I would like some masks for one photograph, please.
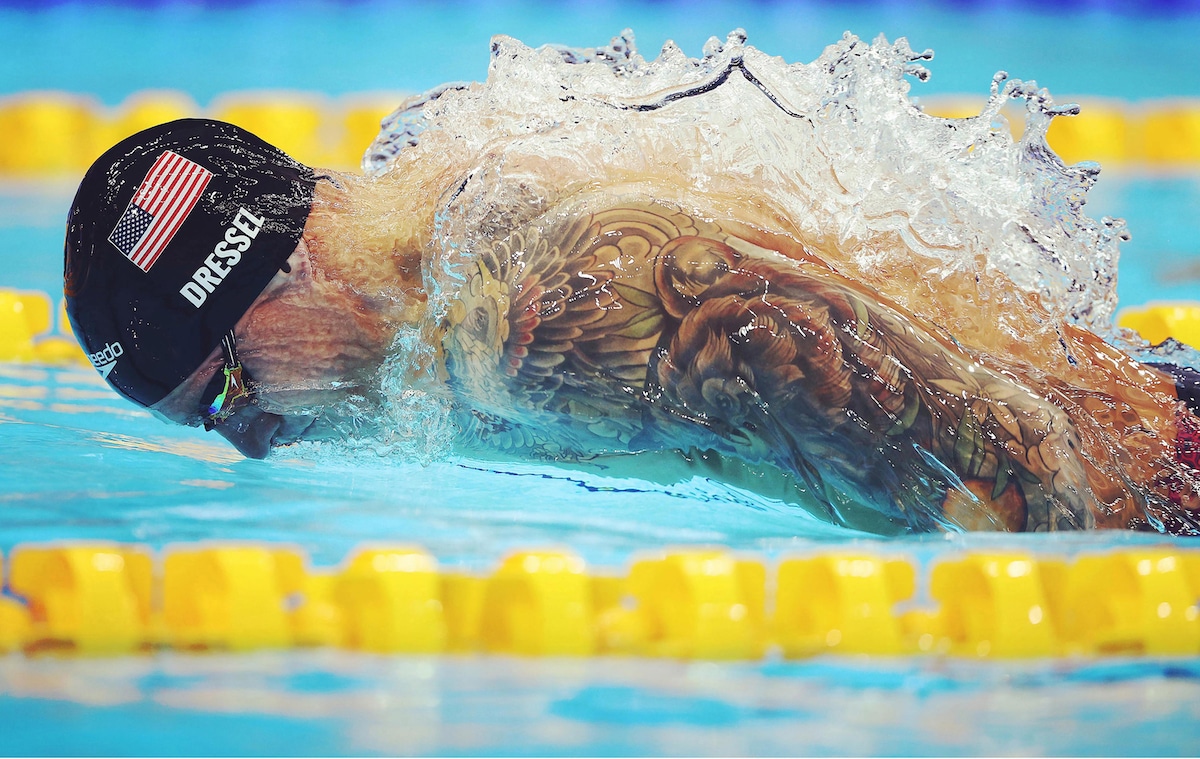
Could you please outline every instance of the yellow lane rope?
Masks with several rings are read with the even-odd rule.
[[[300,550],[281,545],[204,543],[170,546],[158,557],[142,546],[92,543],[20,545],[9,555],[0,606],[0,651],[117,654],[157,649],[224,650],[329,646],[380,653],[480,652],[537,656],[625,655],[720,660],[755,660],[774,652],[791,659],[826,653],[1010,658],[1076,655],[1200,655],[1200,552],[1177,547],[1126,549],[1065,559],[1008,552],[967,552],[936,560],[922,584],[919,564],[909,558],[849,549],[766,562],[720,549],[680,549],[643,557],[619,572],[591,571],[577,555],[561,550],[512,553],[487,575],[442,571],[429,553],[412,546],[364,548],[331,570],[311,570]]]
[[[363,93],[334,99],[315,93],[280,91],[229,93],[203,109],[183,92],[166,90],[136,92],[117,107],[106,107],[90,96],[58,91],[31,91],[0,99],[0,178],[78,177],[104,149],[140,129],[180,117],[205,116],[233,122],[256,133],[308,165],[345,169],[357,167],[364,150],[378,132],[380,121],[403,100],[404,93]],[[1092,159],[1107,165],[1135,164],[1161,168],[1200,168],[1200,101],[1189,99],[1162,100],[1137,103],[1083,98],[1081,115],[1054,119],[1047,139],[1066,163]],[[933,115],[956,118],[978,115],[984,98],[939,96],[920,99],[924,110]],[[1015,105],[1006,111],[1013,132],[1020,132],[1022,119]]]
[[[205,116],[233,122],[255,133],[306,164],[337,169],[356,169],[363,152],[380,130],[380,121],[404,99],[403,93],[363,93],[333,100],[316,94],[291,92],[264,92],[231,94],[218,99],[208,108],[200,108],[188,95],[173,91],[146,91],[131,96],[117,108],[107,108],[88,96],[56,91],[37,91],[0,99],[0,178],[79,178],[95,158],[122,138],[153,125],[179,118]]]

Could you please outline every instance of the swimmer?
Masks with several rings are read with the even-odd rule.
[[[410,165],[404,174],[374,178],[310,169],[235,125],[190,118],[145,130],[110,149],[87,171],[69,213],[63,285],[71,324],[95,367],[117,392],[169,421],[214,430],[250,458],[299,441],[376,434],[386,396],[380,374],[402,335],[431,347],[403,378],[413,388],[434,385],[452,399],[464,435],[504,453],[559,460],[651,451],[697,451],[789,472],[818,500],[834,524],[861,524],[854,510],[866,508],[894,530],[1066,530],[1120,527],[1197,534],[1200,492],[1200,374],[1188,367],[1143,365],[1076,325],[1060,329],[1080,374],[1065,378],[1010,358],[985,355],[837,268],[752,198],[718,198],[644,177],[618,185],[585,185],[521,216],[491,215],[477,245],[458,250],[460,279],[435,310],[427,278],[439,214],[467,184],[454,165]]]

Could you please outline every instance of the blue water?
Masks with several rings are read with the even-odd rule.
[[[0,95],[38,88],[88,93],[111,105],[144,88],[185,89],[204,106],[216,95],[232,90],[279,88],[317,91],[333,95],[363,91],[421,91],[446,81],[481,79],[486,73],[490,37],[504,33],[530,44],[602,45],[624,28],[634,28],[641,50],[651,57],[668,38],[695,56],[706,39],[742,26],[753,45],[792,61],[809,61],[848,30],[865,39],[907,36],[915,50],[935,49],[934,76],[919,92],[984,94],[994,72],[1003,69],[1020,78],[1035,79],[1057,95],[1140,99],[1200,95],[1194,55],[1200,32],[1200,9],[1195,3],[819,2],[668,1],[644,3],[603,0],[591,2],[387,2],[376,0],[342,3],[315,0],[299,3],[277,1],[241,4],[216,2],[110,3],[69,2],[0,4]]]
[[[975,662],[928,658],[842,658],[726,664],[620,659],[576,660],[493,657],[380,657],[332,651],[203,656],[178,654],[86,660],[0,656],[0,755],[1010,755],[1193,755],[1200,752],[1200,666],[1196,658]],[[109,538],[162,548],[181,541],[250,539],[296,544],[318,565],[334,565],[363,541],[424,544],[443,565],[487,571],[508,549],[568,545],[595,566],[624,566],[634,556],[666,545],[719,544],[767,558],[820,549],[854,548],[906,555],[923,566],[959,551],[1000,547],[1061,556],[1131,545],[1190,542],[1133,534],[931,536],[884,541],[823,526],[782,500],[693,477],[687,468],[658,473],[654,483],[607,471],[449,460],[426,467],[361,454],[351,459],[316,450],[270,462],[245,461],[213,435],[164,425],[119,399],[89,370],[0,365],[0,552],[30,541]],[[800,3],[348,4],[121,3],[0,4],[0,95],[43,87],[89,93],[110,105],[147,86],[186,90],[202,105],[228,90],[286,87],[335,95],[369,90],[418,91],[443,81],[485,77],[489,36],[502,31],[533,43],[597,44],[630,25],[649,55],[669,36],[694,55],[707,37],[742,25],[755,45],[792,60],[809,60],[847,29],[868,38],[880,32],[938,50],[926,92],[983,94],[996,68],[1037,80],[1061,97],[1093,95],[1131,99],[1200,95],[1194,59],[1200,15],[1181,4],[1144,15],[1127,5],[1015,4]],[[1200,299],[1200,175],[1107,170],[1090,196],[1090,214],[1127,217],[1134,239],[1123,247],[1119,292],[1122,306],[1173,298]],[[0,184],[0,286],[60,290],[62,219],[74,188],[67,183]]]
[[[384,658],[335,652],[202,657],[164,654],[153,659],[88,661],[0,659],[0,727],[6,728],[0,755],[479,755],[502,756],[577,755],[755,756],[1066,755],[1176,756],[1196,754],[1200,669],[1194,661],[1107,661],[1100,663],[982,665],[962,662],[816,660],[799,663],[723,664],[620,660],[526,660],[498,657]]]

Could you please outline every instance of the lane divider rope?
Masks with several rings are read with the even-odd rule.
[[[116,107],[106,107],[91,96],[59,91],[32,91],[0,98],[0,178],[78,177],[102,151],[126,136],[147,127],[181,117],[204,116],[230,121],[250,130],[307,164],[337,169],[357,168],[364,150],[379,131],[380,121],[403,101],[405,93],[363,93],[336,98],[308,92],[274,91],[227,93],[203,109],[185,93],[166,89],[137,92]],[[1068,164],[1090,159],[1107,165],[1134,164],[1156,167],[1200,167],[1200,100],[1180,99],[1139,102],[1083,99],[1081,115],[1054,119],[1046,139]],[[919,99],[928,114],[949,118],[978,116],[984,98],[934,96]],[[1024,122],[1015,104],[1006,111],[1011,131],[1018,135]]]
[[[684,548],[641,557],[623,571],[592,570],[570,551],[536,550],[513,552],[487,575],[441,570],[431,554],[412,546],[363,548],[335,569],[313,570],[297,548],[268,544],[208,543],[168,546],[160,556],[137,544],[69,543],[18,546],[9,554],[0,597],[0,650],[26,653],[127,654],[163,649],[198,651],[330,646],[379,653],[482,653],[539,656],[625,655],[708,660],[756,660],[770,654],[795,659],[824,653],[1009,658],[1111,655],[1200,655],[1200,552],[1173,547],[1126,549],[1066,559],[1009,552],[965,552],[935,561],[919,589],[920,565],[905,557],[851,550],[785,558],[773,563],[719,549]]]
[[[170,90],[137,92],[116,108],[104,106],[89,96],[57,91],[28,92],[0,99],[0,178],[73,178],[77,180],[96,157],[123,138],[151,126],[179,118],[205,116],[235,123],[254,132],[307,165],[338,169],[358,168],[362,153],[380,130],[380,122],[405,99],[402,93],[366,93],[331,99],[314,93],[280,92],[235,93],[216,99],[209,108],[201,108],[186,94]]]

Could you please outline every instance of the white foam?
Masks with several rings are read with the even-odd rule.
[[[1096,164],[1065,166],[1045,143],[1050,118],[1078,109],[1056,106],[1045,89],[997,74],[986,105],[975,118],[947,119],[926,115],[909,97],[910,79],[928,76],[922,64],[932,52],[914,53],[904,39],[866,43],[848,34],[809,64],[791,64],[753,48],[738,29],[722,43],[712,38],[701,58],[690,58],[669,42],[652,62],[638,54],[630,31],[601,48],[577,50],[547,46],[534,49],[508,37],[495,37],[487,82],[446,86],[406,103],[389,120],[363,160],[368,173],[385,174],[402,151],[427,152],[432,160],[460,160],[481,186],[458,218],[444,217],[442,278],[453,270],[454,251],[499,207],[511,214],[539,212],[574,183],[642,173],[688,182],[696,191],[736,195],[749,189],[784,211],[807,239],[839,248],[846,259],[835,263],[890,295],[886,282],[871,282],[871,274],[918,254],[934,278],[983,268],[1038,296],[1050,321],[1072,320],[1108,336],[1112,332],[1118,242],[1126,236],[1121,220],[1092,220],[1083,211],[1087,191],[1099,174]],[[1026,124],[1020,141],[1013,140],[999,111],[1011,97],[1026,101]],[[1003,319],[1005,292],[984,283],[978,296],[980,310]],[[530,158],[554,165],[553,186],[518,168]]]

